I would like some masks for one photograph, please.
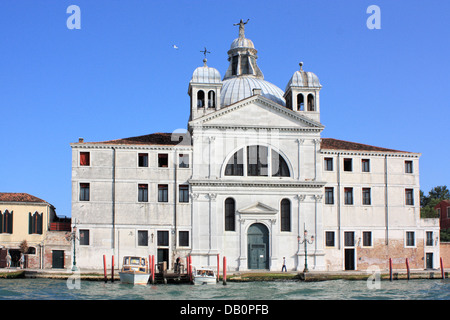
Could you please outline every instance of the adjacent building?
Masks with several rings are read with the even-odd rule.
[[[56,214],[54,206],[46,201],[32,195],[25,193],[0,193],[0,268],[6,267],[6,257],[8,253],[11,257],[11,267],[19,267],[19,259],[24,252],[24,267],[36,269],[65,268],[69,267],[72,260],[70,236],[71,232],[71,228],[70,219],[59,218]]]
[[[371,266],[386,269],[390,258],[403,267],[407,257],[412,268],[438,267],[439,251],[439,224],[437,219],[421,219],[419,204],[419,154],[322,137],[320,93],[322,86],[317,76],[300,68],[287,78],[285,91],[266,80],[257,63],[257,51],[252,41],[245,38],[244,24],[241,20],[239,37],[232,42],[228,53],[229,67],[222,78],[218,70],[207,65],[207,59],[194,71],[188,86],[190,116],[186,133],[156,133],[135,137],[99,142],[86,142],[82,139],[72,145],[72,223],[78,228],[77,263],[80,268],[101,268],[103,254],[117,256],[120,261],[124,255],[155,255],[158,262],[167,261],[171,267],[176,258],[190,254],[195,265],[216,266],[218,254],[226,257],[229,270],[248,270],[257,269],[280,270],[285,259],[288,270],[304,270],[306,256],[309,270],[365,270]]]

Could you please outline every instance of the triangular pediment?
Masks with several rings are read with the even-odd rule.
[[[279,128],[316,129],[320,130],[324,128],[322,124],[276,103],[262,96],[253,96],[221,109],[215,112],[192,121],[190,125],[194,126],[221,127],[238,127],[261,128]]]
[[[275,214],[279,211],[278,210],[259,202],[257,202],[257,203],[239,210],[237,211],[241,214]]]

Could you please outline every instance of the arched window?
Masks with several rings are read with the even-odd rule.
[[[308,94],[307,101],[308,99],[308,111],[315,111],[314,98],[315,97],[311,94]]]
[[[215,92],[212,90],[211,89],[208,93],[208,108],[215,108]]]
[[[225,201],[225,231],[235,231],[235,202],[233,198],[227,198]]]
[[[242,176],[244,175],[243,166],[243,149],[241,149],[233,155],[229,161],[226,167],[225,171],[225,175],[230,176]]]
[[[200,90],[197,93],[197,107],[199,108],[203,108],[205,105],[205,96],[204,91]]]
[[[301,93],[297,95],[297,111],[304,111],[304,98],[303,93],[302,95]]]
[[[284,198],[281,202],[280,214],[281,226],[281,231],[286,231],[290,232],[291,230],[291,205],[290,200]]]
[[[273,150],[272,151],[272,164],[271,162],[272,170],[272,176],[275,177],[289,177],[290,175],[289,169],[287,164],[285,160],[280,154]]]
[[[0,211],[0,233],[7,233],[12,234],[13,224],[13,212],[10,212],[7,210],[3,212],[3,215]]]
[[[37,211],[32,215],[30,211],[29,216],[29,234],[42,234],[42,227],[43,223],[42,218],[43,214],[39,214]]]
[[[233,156],[229,159],[224,172],[225,176],[253,176],[290,177],[290,171],[286,159],[280,154],[274,150],[266,146],[257,145],[253,145],[239,150],[233,154]],[[271,172],[268,171],[271,166]]]

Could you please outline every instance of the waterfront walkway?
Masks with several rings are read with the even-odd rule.
[[[280,281],[284,280],[309,281],[319,281],[345,279],[348,280],[366,280],[370,277],[373,278],[379,276],[381,280],[391,280],[391,275],[389,270],[380,270],[378,274],[366,271],[317,271],[311,270],[307,273],[295,271],[284,272],[261,270],[252,270],[250,271],[227,271],[227,282],[264,281]],[[14,268],[6,269],[2,268],[0,271],[0,278],[39,278],[62,279],[67,279],[76,277],[82,280],[105,281],[104,273],[103,269],[85,270],[85,269],[75,272],[70,269],[49,269],[45,270],[39,269],[26,269]],[[440,269],[432,270],[410,270],[409,279],[442,279],[442,274]],[[392,270],[392,280],[405,280],[409,278],[406,270]],[[115,268],[113,276],[110,269],[107,272],[107,281],[119,281],[119,270]],[[167,279],[177,279],[179,275],[169,272],[167,274]],[[450,269],[445,269],[445,278],[448,279]],[[222,274],[220,274],[220,281],[222,281]],[[186,279],[186,273],[183,278]]]

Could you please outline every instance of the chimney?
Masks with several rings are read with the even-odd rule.
[[[81,138],[80,136],[78,143],[84,143],[84,138]]]

